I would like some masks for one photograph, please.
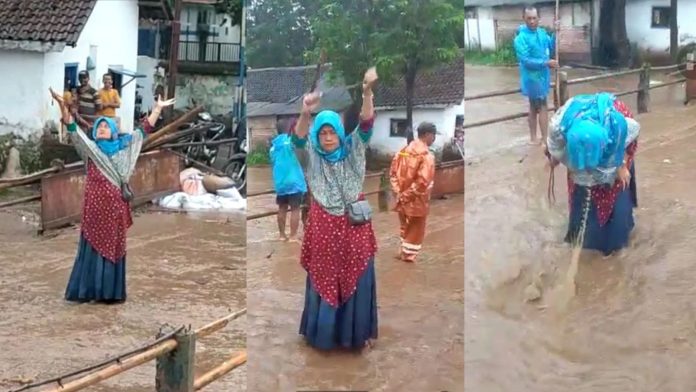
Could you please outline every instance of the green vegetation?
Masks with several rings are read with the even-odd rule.
[[[269,154],[268,149],[260,147],[253,150],[247,157],[247,162],[248,166],[259,166],[266,165],[270,164],[270,158]]]
[[[499,48],[493,51],[487,50],[465,49],[465,61],[469,64],[493,66],[513,66],[517,64],[517,61],[512,40],[510,40],[499,46]]]

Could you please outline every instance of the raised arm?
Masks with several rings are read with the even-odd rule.
[[[170,106],[174,104],[176,100],[174,98],[164,101],[161,100],[161,96],[158,95],[157,100],[155,106],[150,114],[147,118],[147,123],[153,128],[154,128],[159,118],[163,108]]]
[[[319,106],[321,94],[318,92],[314,92],[308,94],[303,97],[302,107],[299,118],[292,129],[292,140],[296,147],[303,148],[306,144],[307,138],[309,131],[309,126],[311,119],[311,113]]]

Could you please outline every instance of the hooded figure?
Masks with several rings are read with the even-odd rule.
[[[591,94],[572,97],[551,119],[548,140],[548,152],[554,160],[563,164],[568,168],[569,210],[569,225],[565,240],[569,242],[579,238],[580,230],[585,229],[583,248],[597,250],[607,255],[628,245],[630,233],[634,227],[633,210],[637,205],[634,159],[640,127],[627,109],[614,95],[607,93]],[[588,210],[587,221],[583,224],[584,210]]]

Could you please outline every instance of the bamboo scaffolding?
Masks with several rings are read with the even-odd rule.
[[[247,310],[246,308],[239,311],[234,312],[218,320],[212,322],[206,325],[195,330],[196,339],[207,336],[223,328],[227,325],[232,321],[246,314]]]
[[[199,390],[228,373],[237,367],[238,367],[247,362],[247,352],[245,350],[240,353],[230,358],[215,368],[200,377],[194,381],[194,390]]]

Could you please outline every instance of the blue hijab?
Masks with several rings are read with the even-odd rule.
[[[113,119],[106,117],[99,117],[94,123],[92,131],[92,137],[99,148],[106,156],[111,156],[123,149],[127,148],[132,138],[131,134],[125,134],[119,135],[117,125]],[[98,126],[102,121],[107,123],[111,131],[111,137],[109,140],[103,139],[97,139],[97,130]]]
[[[628,134],[626,118],[614,108],[615,96],[609,93],[599,93],[594,95],[577,95],[566,110],[561,122],[561,128],[567,143],[568,162],[571,169],[576,170],[593,170],[599,167],[619,167],[623,162],[626,139]]]
[[[343,160],[346,155],[347,147],[346,145],[351,141],[346,139],[345,131],[339,114],[330,110],[324,110],[319,113],[315,119],[309,135],[314,149],[321,157],[330,162],[337,162]],[[339,147],[331,153],[324,151],[321,147],[319,139],[319,132],[324,125],[328,125],[332,127],[336,133],[339,139]]]

